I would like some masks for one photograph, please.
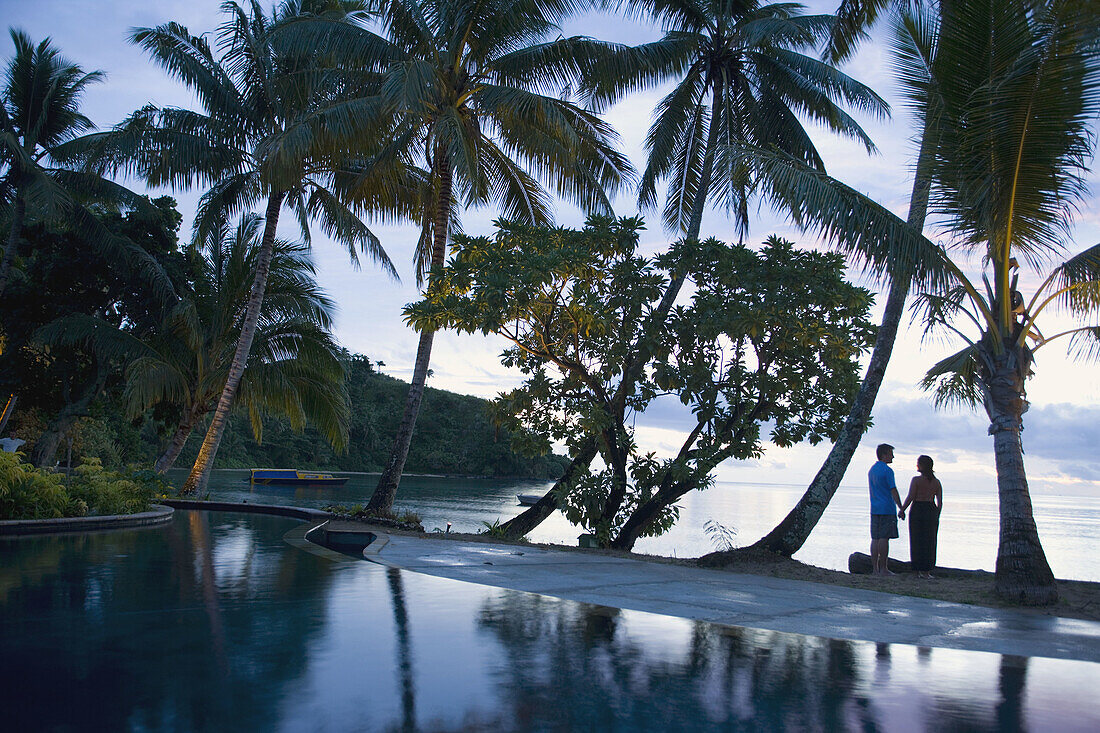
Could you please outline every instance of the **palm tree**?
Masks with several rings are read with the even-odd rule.
[[[590,73],[584,91],[597,104],[604,105],[617,99],[623,92],[675,79],[676,86],[659,104],[646,143],[649,154],[638,195],[642,207],[656,206],[658,182],[668,180],[664,219],[666,226],[697,239],[707,202],[722,204],[732,215],[740,236],[748,230],[748,202],[764,171],[754,167],[751,158],[734,154],[745,146],[778,150],[817,170],[825,170],[823,161],[798,115],[823,125],[833,132],[860,141],[870,153],[876,150],[871,140],[840,104],[877,116],[887,115],[887,106],[877,94],[829,64],[808,55],[829,33],[835,19],[829,15],[800,15],[801,5],[766,4],[753,0],[635,0],[629,3],[635,12],[647,12],[663,24],[666,33],[660,41],[617,51]]]
[[[38,339],[56,344],[87,343],[103,360],[118,359],[126,361],[125,401],[129,418],[137,418],[158,405],[167,404],[178,409],[179,418],[170,441],[154,467],[159,474],[171,468],[194,428],[216,405],[232,360],[260,248],[261,218],[250,213],[233,228],[224,223],[198,247],[191,246],[190,258],[195,264],[193,290],[185,298],[167,306],[157,333],[139,335],[88,316],[67,317],[39,331]],[[316,425],[338,451],[346,445],[349,413],[340,350],[329,333],[334,305],[314,281],[315,270],[306,245],[277,239],[272,253],[270,273],[256,334],[235,406],[250,416],[255,437],[261,439],[264,412],[288,417],[293,428],[300,431],[307,420]]]
[[[101,205],[137,207],[148,206],[145,200],[131,191],[97,175],[79,169],[84,156],[88,136],[82,134],[95,127],[78,107],[86,88],[105,79],[102,71],[86,72],[60,54],[47,39],[36,45],[22,31],[10,30],[15,52],[5,71],[0,97],[0,221],[6,221],[7,231],[0,266],[0,295],[5,291],[29,216],[62,222],[86,244],[106,256],[143,269],[150,281],[166,291],[171,287],[150,257],[137,245],[108,231],[84,204],[92,200]]]
[[[844,476],[866,429],[895,344],[907,297],[912,285],[914,269],[901,258],[890,263],[886,303],[864,378],[854,399],[849,414],[826,459],[799,501],[777,526],[752,545],[751,549],[763,549],[790,557],[802,547],[821,518]],[[830,36],[829,54],[835,61],[851,55],[865,27],[873,23],[887,4],[908,5],[897,0],[844,0],[838,10],[838,19]],[[934,45],[927,26],[919,16],[909,16],[896,27],[895,48],[898,55],[906,57],[914,69],[927,75],[934,60]],[[930,137],[926,130],[921,136],[907,218],[908,225],[918,231],[923,228],[927,214],[930,181],[927,173],[931,158]]]
[[[921,300],[928,328],[944,328],[962,338],[967,346],[931,368],[923,382],[938,403],[984,404],[994,444],[1000,508],[1000,534],[995,585],[998,594],[1024,604],[1045,604],[1057,600],[1057,587],[1038,538],[1024,465],[1021,434],[1027,404],[1025,384],[1033,372],[1035,352],[1064,336],[1087,357],[1100,354],[1100,326],[1081,326],[1047,337],[1039,330],[1038,319],[1049,307],[1060,306],[1077,318],[1100,314],[1100,244],[1046,269],[1065,253],[1072,211],[1086,194],[1083,180],[1095,139],[1088,127],[1100,112],[1100,9],[1086,0],[1051,0],[1017,6],[993,0],[973,0],[944,8],[939,25],[939,55],[953,61],[935,66],[931,78],[904,74],[908,91],[924,117],[935,116],[932,210],[942,216],[955,247],[982,257],[982,283],[966,276],[961,266],[952,266],[954,285],[946,294],[926,293]],[[1044,278],[1029,300],[1017,291],[1017,258]]]
[[[338,451],[346,445],[349,413],[339,349],[331,335],[333,303],[318,289],[307,245],[276,239],[258,327],[237,397],[237,406],[249,414],[256,439],[262,438],[262,416],[265,411],[288,417],[293,428],[300,431],[307,420],[316,425]],[[254,215],[246,215],[232,231],[225,224],[204,243],[204,255],[197,252],[201,269],[193,301],[176,310],[175,317],[165,324],[172,331],[156,351],[134,360],[127,369],[126,399],[129,413],[135,416],[162,402],[176,402],[181,410],[177,428],[155,467],[160,474],[171,467],[196,424],[213,408],[226,380],[260,247],[259,236],[262,220]]]
[[[549,182],[557,194],[587,210],[611,212],[610,199],[630,174],[629,162],[612,148],[616,135],[600,118],[557,94],[599,45],[582,39],[553,39],[558,24],[573,8],[573,4],[540,0],[388,0],[377,4],[384,37],[352,26],[301,24],[298,46],[323,46],[348,65],[377,75],[374,101],[394,117],[392,156],[418,160],[427,177],[421,193],[421,235],[416,254],[418,279],[444,262],[448,237],[458,221],[460,208],[495,203],[506,218],[541,224],[552,220],[550,197],[538,180]],[[391,455],[367,507],[374,511],[390,511],[401,478],[427,377],[434,332],[425,329],[420,336],[411,384]]]
[[[357,4],[301,0],[284,3],[272,17],[266,17],[255,0],[246,9],[232,1],[221,6],[228,17],[216,34],[222,57],[216,58],[207,40],[176,23],[133,30],[131,39],[148,51],[155,61],[194,90],[204,110],[146,108],[135,113],[103,141],[98,154],[111,165],[138,174],[154,185],[189,186],[201,181],[211,186],[201,198],[195,224],[195,240],[202,240],[226,214],[248,211],[257,203],[264,202],[264,229],[248,302],[228,376],[196,462],[181,491],[187,494],[205,486],[231,407],[242,378],[258,326],[281,212],[285,205],[295,212],[305,240],[309,242],[309,222],[316,218],[328,235],[345,244],[357,264],[357,251],[365,252],[396,278],[396,273],[378,239],[362,221],[359,212],[408,212],[408,196],[401,189],[362,187],[354,193],[338,185],[334,174],[348,166],[362,167],[344,142],[363,130],[356,122],[356,102],[347,103],[342,74],[325,74],[322,50],[291,54],[277,44],[274,35],[280,24],[317,13],[347,20],[344,10]],[[349,203],[352,193],[361,198]]]
[[[647,13],[662,23],[666,33],[661,40],[635,47],[609,48],[596,62],[585,65],[582,93],[598,107],[610,104],[629,91],[676,79],[676,86],[659,104],[646,143],[649,153],[638,196],[643,208],[656,205],[658,183],[668,180],[664,224],[691,239],[698,239],[707,202],[721,204],[731,213],[742,238],[748,228],[748,204],[767,172],[743,153],[748,148],[778,151],[814,170],[824,171],[824,162],[799,119],[799,114],[824,125],[834,132],[861,141],[869,152],[875,149],[870,139],[840,104],[876,115],[886,115],[886,105],[873,91],[823,61],[805,54],[826,38],[835,20],[830,16],[800,16],[800,5],[765,4],[752,0],[637,0],[628,3],[636,13]],[[610,409],[623,410],[647,359],[648,347],[643,344],[628,367]],[[515,519],[506,531],[529,531],[532,523],[548,516],[558,492],[551,492],[546,499]],[[673,275],[653,318],[658,323],[668,315],[685,280],[682,274]],[[610,516],[623,498],[613,493],[604,512]]]
[[[93,123],[79,111],[80,99],[87,86],[104,80],[103,72],[86,72],[60,55],[47,39],[35,46],[26,34],[12,29],[10,33],[16,52],[7,68],[0,102],[0,160],[5,168],[2,184],[4,205],[10,206],[10,221],[0,268],[0,295],[5,290],[26,218],[28,200],[47,210],[56,210],[72,202],[43,165],[57,146],[93,128]]]

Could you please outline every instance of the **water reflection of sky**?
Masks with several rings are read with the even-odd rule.
[[[406,573],[347,558],[335,560],[287,545],[282,536],[297,524],[281,518],[225,513],[179,512],[171,526],[91,535],[0,540],[5,562],[0,570],[0,683],[10,730],[50,729],[467,730],[1095,730],[1100,729],[1100,713],[1092,702],[1100,683],[1100,664],[846,641],[723,626],[596,606]]]

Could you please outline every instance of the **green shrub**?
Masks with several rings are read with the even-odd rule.
[[[0,519],[40,519],[83,516],[89,513],[99,515],[130,514],[147,511],[154,495],[167,492],[167,488],[162,479],[152,471],[131,469],[126,472],[104,470],[98,458],[87,458],[67,479],[64,475],[36,468],[21,461],[18,454],[0,452]]]
[[[138,472],[131,471],[127,474],[103,468],[99,458],[88,458],[74,470],[69,482],[68,489],[70,496],[83,501],[87,506],[90,513],[98,515],[132,514],[148,510],[155,491],[154,483],[139,476]]]
[[[16,453],[0,452],[0,520],[58,518],[68,516],[80,516],[86,512],[87,507],[73,501],[63,486],[63,476],[43,471],[21,461]]]

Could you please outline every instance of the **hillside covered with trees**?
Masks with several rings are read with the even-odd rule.
[[[347,451],[339,455],[312,426],[296,434],[285,419],[265,421],[262,442],[255,441],[245,415],[234,414],[218,455],[216,468],[238,468],[265,466],[331,469],[341,471],[379,471],[387,457],[399,421],[408,383],[377,371],[366,356],[354,355],[349,358],[347,387],[352,410]],[[524,457],[511,450],[509,433],[492,425],[489,400],[431,388],[427,389],[407,465],[409,473],[417,473],[556,478],[568,461],[561,456]],[[199,444],[197,439],[190,442],[181,455],[180,466],[193,463]]]
[[[218,457],[215,468],[286,467],[343,471],[378,471],[386,457],[401,415],[400,408],[409,384],[379,372],[367,357],[360,355],[347,355],[347,389],[350,398],[351,418],[347,450],[338,454],[316,428],[308,425],[303,432],[294,431],[285,417],[265,417],[261,441],[255,440],[247,415],[236,411],[232,416]],[[409,473],[556,478],[567,461],[556,454],[530,459],[511,450],[509,433],[492,425],[489,400],[431,388],[427,390],[408,464]],[[151,465],[163,449],[172,425],[152,414],[136,421],[127,420],[119,399],[106,399],[94,406],[91,417],[83,418],[71,432],[74,465],[87,457],[99,457],[105,466]],[[12,421],[11,434],[29,441],[25,448],[33,448],[33,441],[45,426],[37,410],[21,411]],[[201,442],[201,429],[188,440],[176,463],[179,468],[193,464]],[[58,453],[60,464],[66,464],[68,444],[66,439]]]

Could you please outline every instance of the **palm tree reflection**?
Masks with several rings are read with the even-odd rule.
[[[402,703],[403,722],[402,731],[417,731],[415,708],[415,683],[412,665],[412,659],[408,617],[405,600],[401,571],[390,567],[387,571],[387,579],[391,595],[398,648],[398,662]]]
[[[478,622],[504,645],[508,663],[497,675],[501,699],[512,705],[512,725],[519,728],[600,727],[670,730],[697,728],[837,729],[858,725],[874,727],[859,692],[860,673],[852,643],[671,619],[667,632],[655,628],[651,618],[636,626],[622,611],[505,591],[483,605]],[[689,635],[685,644],[668,643],[684,632]]]
[[[996,707],[996,728],[1002,731],[1026,731],[1027,727],[1022,703],[1025,698],[1025,684],[1029,658],[1012,655],[1003,655],[1000,662],[999,680],[1000,699]]]
[[[481,608],[478,621],[504,648],[503,663],[495,675],[505,727],[524,729],[606,728],[641,730],[891,730],[899,724],[895,716],[911,703],[914,715],[927,728],[1022,730],[1026,658],[1003,657],[1000,670],[1001,701],[995,706],[974,687],[916,696],[899,706],[875,704],[877,700],[905,696],[914,682],[902,672],[910,662],[908,648],[891,649],[891,645],[829,639],[645,615],[514,592],[503,592],[490,597]],[[917,652],[918,669],[934,679],[938,666],[955,660],[935,660],[935,650],[924,648]]]

